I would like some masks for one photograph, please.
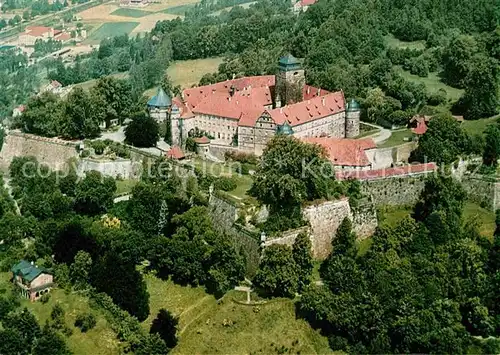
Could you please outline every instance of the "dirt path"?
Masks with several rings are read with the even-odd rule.
[[[203,311],[200,312],[197,316],[190,320],[187,324],[183,326],[179,333],[179,336],[194,322],[209,311],[211,307],[204,307]],[[207,295],[194,304],[184,310],[179,316],[180,319],[183,315],[199,306],[204,302],[209,299],[213,296]]]

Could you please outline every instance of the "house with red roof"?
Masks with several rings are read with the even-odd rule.
[[[50,39],[63,42],[63,43],[71,39],[70,34],[60,30],[56,30],[52,27],[40,26],[27,26],[24,32],[19,35],[19,44],[23,46],[34,46],[37,40],[47,41]]]
[[[48,91],[57,95],[61,94],[64,90],[63,89],[63,85],[59,82],[55,80],[52,80],[46,85],[43,91]]]
[[[170,98],[161,89],[148,103],[149,113],[159,121],[170,120],[173,144],[181,146],[190,134],[196,130],[206,132],[211,137],[210,146],[220,150],[226,148],[234,149],[235,145],[241,150],[260,155],[268,142],[275,134],[289,134],[298,137],[316,137],[351,138],[359,135],[359,126],[360,106],[353,100],[347,105],[342,91],[332,93],[322,89],[305,84],[305,76],[300,61],[290,55],[279,58],[278,74],[237,78],[209,85],[185,89],[180,97]],[[302,99],[297,102],[293,102],[298,97]]]
[[[316,3],[317,0],[298,0],[293,6],[293,12],[297,14],[301,12],[307,11],[308,8],[315,3]]]

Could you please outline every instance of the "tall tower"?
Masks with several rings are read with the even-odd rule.
[[[346,138],[353,138],[359,135],[360,129],[360,117],[361,111],[359,103],[355,99],[351,99],[347,105],[345,123],[345,134]]]
[[[172,103],[171,99],[160,86],[157,91],[157,94],[150,99],[147,104],[150,115],[153,118],[159,123],[166,123],[166,129],[165,140],[168,144],[172,145],[173,141],[172,128],[171,116],[172,108]]]
[[[279,58],[278,72],[276,79],[276,102],[284,106],[288,103],[292,102],[299,102],[303,100],[302,93],[305,82],[305,75],[299,60],[290,54]]]

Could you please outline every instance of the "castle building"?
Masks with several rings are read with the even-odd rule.
[[[299,61],[290,54],[279,59],[277,75],[255,76],[229,80],[210,85],[186,89],[182,92],[182,96],[171,99],[162,89],[147,103],[152,117],[161,122],[168,120],[171,128],[172,144],[182,146],[187,138],[196,131],[204,133],[210,140],[210,147],[236,149],[260,155],[270,139],[277,134],[292,135],[301,138],[314,137],[350,138],[359,135],[360,106],[356,101],[352,100],[347,105],[342,91],[332,93],[322,89],[306,85],[304,71]]]

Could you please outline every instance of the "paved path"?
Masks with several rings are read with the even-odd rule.
[[[383,127],[370,123],[363,122],[363,124],[380,130],[380,131],[372,135],[365,137],[366,138],[372,138],[376,144],[380,144],[384,142],[388,139],[389,139],[392,134],[392,131]]]
[[[113,201],[114,203],[123,202],[121,201],[126,201],[130,200],[130,199],[132,195],[133,194],[126,194],[128,195],[124,195],[114,198]]]

